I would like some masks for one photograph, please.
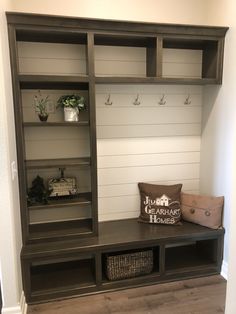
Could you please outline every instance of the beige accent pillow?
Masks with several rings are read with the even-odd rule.
[[[138,183],[140,193],[141,201],[141,210],[139,220],[141,222],[157,224],[162,224],[173,225],[180,224],[181,217],[180,200],[180,195],[182,184],[170,185],[158,185],[143,183]]]
[[[214,229],[219,229],[222,225],[222,216],[224,200],[223,196],[218,197],[198,195],[193,194],[181,193],[181,206],[182,216],[183,220],[184,220]]]

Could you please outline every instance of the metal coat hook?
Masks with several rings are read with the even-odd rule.
[[[190,95],[187,95],[189,96],[185,99],[184,104],[185,105],[190,105],[191,104]]]
[[[137,94],[137,96],[134,101],[133,104],[136,105],[140,105],[141,103],[139,100],[139,94]]]
[[[160,105],[165,105],[166,103],[165,99],[165,95],[163,94],[158,103]]]
[[[110,100],[111,96],[110,98],[110,94],[109,94],[105,103],[105,105],[112,105],[112,102]]]

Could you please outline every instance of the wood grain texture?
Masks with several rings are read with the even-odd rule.
[[[226,289],[226,282],[221,276],[212,276],[210,277],[185,280],[177,282],[161,284],[114,292],[105,293],[97,295],[89,296],[30,306],[28,308],[28,314],[106,314],[116,313],[117,314],[127,313],[136,314],[168,314],[172,313],[177,314],[209,314],[224,313]]]

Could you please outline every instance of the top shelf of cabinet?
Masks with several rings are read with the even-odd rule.
[[[89,126],[89,121],[81,121],[75,122],[71,121],[69,122],[24,122],[23,125],[25,127],[74,127]]]
[[[50,159],[44,159],[30,160],[26,160],[25,163],[27,169],[37,169],[56,168],[70,167],[87,166],[91,164],[91,162],[90,157],[81,157],[83,158],[78,158]]]
[[[62,75],[26,75],[20,74],[19,77],[18,75],[21,89],[61,89],[66,90],[66,89],[70,90],[73,89],[88,90],[88,87],[89,79],[87,75],[82,76],[70,75],[72,76]]]
[[[87,78],[75,77],[66,77],[65,79],[61,76],[58,77],[54,76],[23,75],[22,75],[20,75],[20,85],[21,89],[32,89],[63,90],[87,90],[88,88]],[[207,85],[218,84],[217,78],[182,78],[160,77],[139,77],[135,76],[131,77],[125,76],[95,76],[95,80],[94,80],[96,84],[168,84],[191,85]]]
[[[168,78],[161,77],[163,78],[153,77],[114,77],[116,76],[108,77],[96,76],[94,81],[98,84],[164,84],[168,84],[189,85],[207,85],[218,84],[217,80],[213,78]]]
[[[67,75],[19,75],[20,88],[25,89],[88,89],[88,83],[109,84],[194,84],[198,85],[215,84],[222,84],[224,38],[229,27],[166,24],[145,23],[78,18],[7,12],[8,25],[13,26],[17,43],[23,42],[48,44],[69,44],[70,48],[83,45],[83,53],[74,50],[75,55],[80,57],[69,57],[70,67],[67,61],[61,68],[66,67]],[[115,64],[111,66],[112,58],[106,59],[110,50],[113,56],[117,46],[126,49],[139,49],[140,53],[136,62],[141,67],[133,74],[134,61],[133,52],[130,52],[130,60],[115,59]],[[189,52],[184,52],[178,62],[169,59],[169,51],[173,55],[180,55],[176,50],[187,50],[197,56],[197,63],[195,59],[191,63],[184,57]],[[191,74],[189,70],[183,71],[182,62],[186,62],[185,67],[196,69]],[[122,62],[126,64],[123,71],[120,66]],[[113,66],[116,71],[110,73]],[[101,49],[105,51],[105,57],[102,53]],[[75,67],[73,61],[78,61]],[[172,68],[177,69],[172,73]],[[67,47],[66,51],[72,50]],[[76,72],[75,76],[70,74]],[[125,51],[121,54],[126,55]]]

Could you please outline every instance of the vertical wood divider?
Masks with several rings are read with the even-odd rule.
[[[165,272],[165,244],[161,244],[160,246],[159,259],[159,268],[160,276],[164,276]]]
[[[157,46],[157,42],[156,40],[150,44],[146,49],[146,76],[149,77],[156,77],[157,73],[157,50],[156,52]]]
[[[156,75],[159,79],[160,78],[162,77],[163,61],[163,38],[159,37],[157,39],[157,46],[156,51],[157,57],[156,55],[157,60],[157,64],[156,67],[157,65]]]
[[[224,38],[222,38],[218,40],[217,55],[216,73],[216,79],[218,84],[222,84],[223,68],[224,49]]]
[[[95,268],[96,272],[96,284],[97,286],[101,286],[102,282],[102,254],[101,252],[97,252],[95,256],[95,260],[96,266]]]
[[[16,30],[10,23],[8,26],[9,43],[10,49],[10,54],[11,70],[13,89],[14,115],[15,124],[15,128],[17,151],[17,159],[19,182],[19,186],[20,194],[19,192],[20,203],[21,211],[20,209],[21,216],[22,232],[22,236],[23,244],[26,244],[28,242],[29,234],[29,215],[26,198],[27,188],[27,179],[25,165],[26,155],[25,150],[24,135],[23,122],[22,101],[21,96],[19,76],[19,72],[17,58],[17,51]]]
[[[97,188],[97,152],[96,129],[96,116],[95,93],[95,69],[94,46],[94,34],[88,31],[87,36],[87,69],[89,80],[89,104],[90,126],[90,143],[91,165],[91,180],[92,203],[93,231],[94,235],[98,235],[98,211]]]

